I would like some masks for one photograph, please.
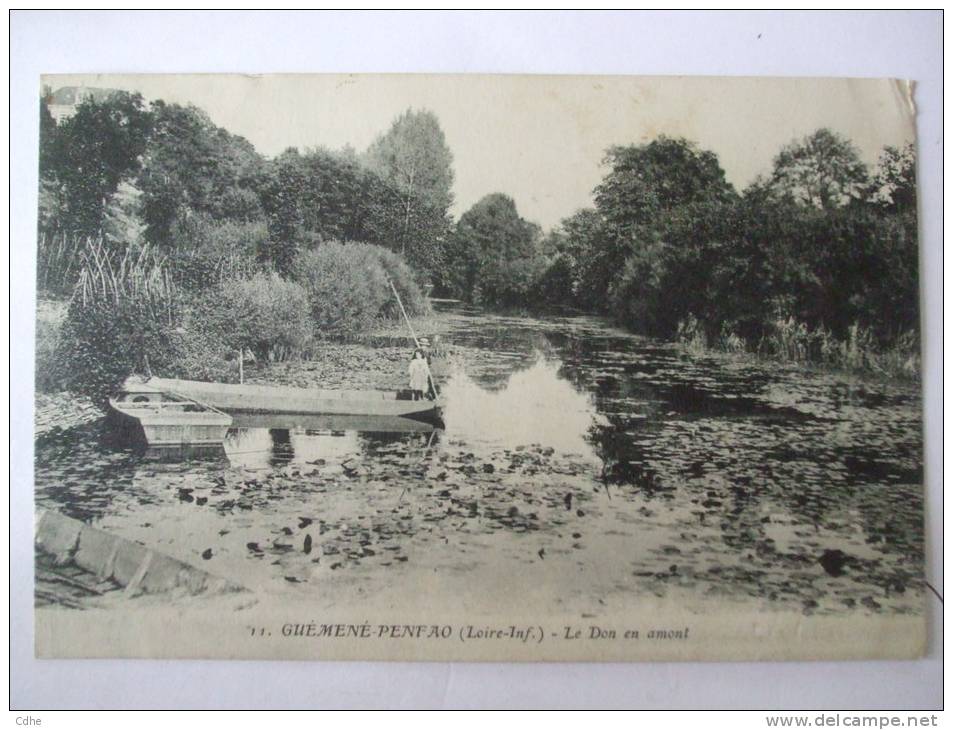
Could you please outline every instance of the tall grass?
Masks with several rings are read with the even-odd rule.
[[[677,326],[676,341],[690,352],[697,354],[703,353],[709,349],[708,339],[700,321],[693,314],[689,314],[685,319],[679,321]]]
[[[824,365],[850,371],[868,372],[897,377],[918,377],[920,369],[919,336],[913,331],[904,331],[887,343],[880,343],[872,330],[855,322],[848,329],[845,337],[840,338],[823,326],[812,329],[790,317],[774,321],[761,341],[760,351],[775,359]]]
[[[90,243],[90,238],[67,234],[42,233],[38,238],[37,259],[37,290],[54,296],[70,296],[82,266],[85,252]]]
[[[181,300],[163,258],[147,247],[116,252],[100,240],[88,239],[54,359],[55,379],[71,390],[88,395],[101,404],[129,374],[136,372],[147,374],[153,370],[171,369],[181,353],[181,337],[178,329],[182,314]]]
[[[113,252],[101,239],[90,239],[84,253],[72,298],[80,297],[84,306],[108,302],[118,305],[132,300],[145,305],[171,320],[173,311],[172,304],[175,299],[176,288],[163,256],[159,255],[147,245],[137,249],[128,248],[120,253]]]
[[[710,343],[701,323],[692,315],[679,322],[676,341],[690,352],[715,351],[733,353],[752,352],[761,357],[781,362],[800,363],[809,366],[819,366],[854,372],[866,372],[889,377],[918,378],[920,371],[919,337],[915,331],[904,331],[887,343],[879,342],[871,329],[855,323],[849,327],[844,337],[838,337],[830,330],[822,326],[813,329],[791,317],[781,317],[769,323],[758,345],[752,348],[726,325],[722,326],[720,335]]]

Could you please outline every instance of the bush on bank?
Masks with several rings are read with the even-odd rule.
[[[121,255],[102,245],[90,244],[84,253],[77,280],[63,323],[53,322],[38,328],[38,350],[37,385],[45,390],[63,388],[87,395],[100,405],[133,373],[162,375],[204,380],[234,380],[237,376],[237,354],[240,349],[250,350],[260,359],[281,359],[306,350],[314,334],[307,294],[301,286],[271,273],[257,273],[247,278],[235,277],[195,294],[183,289],[170,273],[168,261],[147,248]]]
[[[306,356],[316,334],[355,334],[383,321],[401,317],[390,283],[396,287],[409,316],[429,312],[429,305],[402,257],[373,245],[329,242],[298,256],[295,272],[300,281],[290,281],[271,271],[232,276],[215,285],[211,282],[197,292],[174,276],[176,262],[146,247],[121,253],[93,242],[84,250],[75,288],[62,326],[41,328],[38,337],[38,388],[64,388],[89,396],[101,406],[133,372],[202,380],[235,381],[238,375],[238,352],[251,352],[260,362]]]
[[[309,299],[303,287],[295,282],[285,280],[274,272],[256,274],[249,278],[235,278],[226,280],[219,288],[206,293],[192,306],[189,329],[197,329],[229,351],[250,350],[258,360],[282,360],[306,350],[310,344],[314,334],[314,325],[310,315]]]
[[[56,347],[52,377],[70,390],[90,396],[99,405],[104,405],[108,397],[132,373],[164,372],[171,370],[181,351],[179,330],[183,312],[181,299],[161,260],[146,248],[135,255],[128,251],[120,257],[103,247],[91,246],[87,251]]]
[[[383,319],[393,319],[401,316],[389,282],[394,282],[408,316],[426,313],[429,309],[425,296],[415,280],[412,272],[400,256],[377,246],[359,243],[342,243],[330,241],[299,254],[293,268],[295,278],[306,291],[314,324],[320,333],[335,334],[354,332],[366,329]]]

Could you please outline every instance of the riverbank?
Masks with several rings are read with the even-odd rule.
[[[320,340],[310,347],[306,357],[277,362],[247,363],[245,370],[246,383],[276,384],[303,388],[393,390],[407,387],[407,367],[414,345],[405,320],[378,321],[366,331],[343,338]],[[60,332],[67,315],[69,301],[41,295],[37,301],[34,418],[35,436],[44,436],[58,429],[67,430],[96,420],[106,414],[89,397],[61,389],[54,358]],[[444,315],[432,313],[411,318],[411,326],[418,337],[428,336],[432,342],[450,331],[450,322]],[[231,377],[237,381],[237,366]]]
[[[388,338],[403,339],[408,342],[408,346],[412,346],[411,330],[405,320],[381,320],[364,332],[354,335],[353,339],[358,342],[372,342],[376,340]],[[431,313],[410,318],[410,325],[418,338],[423,337],[433,338],[447,335],[452,329],[451,321],[442,313],[438,311],[432,311]]]
[[[792,319],[775,321],[768,333],[756,347],[724,328],[720,336],[713,339],[707,337],[699,321],[692,316],[680,323],[674,341],[682,351],[699,357],[713,354],[750,357],[770,363],[776,363],[802,368],[808,371],[842,373],[891,380],[919,382],[921,377],[921,359],[918,336],[912,331],[901,333],[888,348],[877,346],[870,331],[855,325],[849,329],[847,339],[839,339],[824,328],[810,330],[807,326]]]
[[[457,326],[461,305],[447,310],[446,303],[440,303],[428,313],[411,318],[410,328],[404,320],[379,320],[363,332],[317,341],[309,347],[305,357],[276,362],[247,363],[245,370],[246,383],[274,384],[305,388],[393,390],[407,386],[407,365],[414,346],[411,331],[419,338],[427,336],[442,354],[450,352],[452,361],[477,378],[488,365],[487,355],[457,344],[449,336]],[[840,345],[828,343],[824,351],[848,353],[838,360],[832,356],[824,363],[807,358],[811,337],[793,326],[781,355],[761,348],[755,353],[739,339],[729,337],[710,344],[702,335],[697,322],[687,322],[673,344],[687,357],[718,357],[747,362],[762,362],[810,372],[837,374],[890,381],[919,381],[919,356],[908,348],[877,356],[859,346],[857,342]],[[60,390],[54,367],[53,357],[57,339],[68,309],[68,301],[41,296],[37,301],[36,370],[36,434],[44,434],[54,428],[71,428],[99,417],[104,413],[87,398]],[[439,377],[446,374],[446,361],[434,370]],[[518,317],[500,316],[501,321],[519,321]],[[237,364],[229,377],[237,382]]]
[[[78,427],[102,417],[104,412],[85,396],[60,389],[57,379],[54,357],[61,329],[68,311],[68,300],[39,295],[36,304],[34,431],[36,437],[45,436],[57,430],[66,430]]]

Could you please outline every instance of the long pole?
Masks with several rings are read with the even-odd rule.
[[[413,327],[405,310],[398,292],[392,281],[388,278],[388,282],[394,294],[398,304],[415,344],[415,346],[419,348],[419,342],[413,329]]]
[[[400,309],[416,347],[420,349],[420,344],[409,318],[405,310],[398,292],[392,280],[388,278],[388,282],[394,294]],[[425,356],[425,363],[427,364],[428,378],[436,396],[439,396],[439,391]]]

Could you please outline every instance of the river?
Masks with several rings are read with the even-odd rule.
[[[585,617],[644,600],[677,600],[700,611],[715,601],[809,613],[906,613],[922,611],[923,523],[921,402],[918,384],[806,370],[744,356],[696,356],[671,345],[625,333],[594,317],[506,317],[448,308],[443,341],[452,344],[454,365],[443,383],[446,429],[380,433],[237,420],[222,451],[203,455],[155,455],[117,442],[103,420],[46,434],[36,440],[36,502],[180,558],[260,592],[336,607],[358,600],[382,606],[438,603],[476,612],[539,604]],[[388,388],[405,377],[404,351],[384,343],[365,354]],[[281,366],[282,374],[311,368],[304,363]],[[361,361],[341,366],[350,371],[363,369]]]

